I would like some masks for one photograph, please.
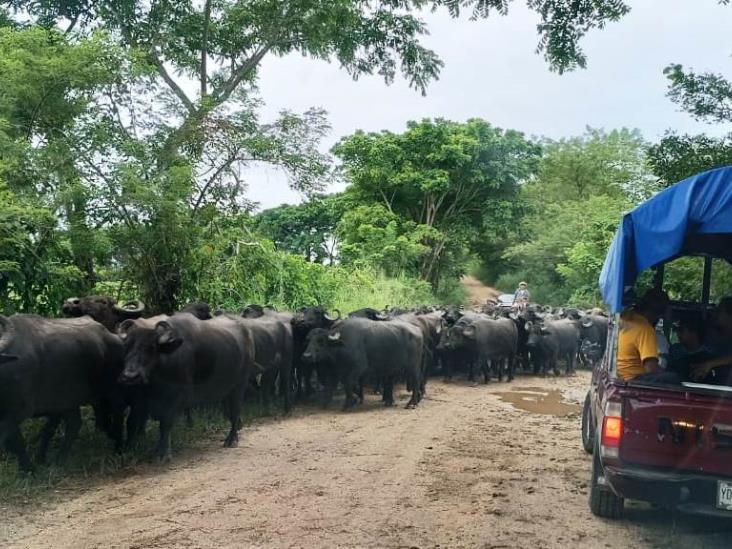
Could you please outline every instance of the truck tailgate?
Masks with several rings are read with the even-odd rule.
[[[683,388],[658,388],[629,386],[622,391],[624,428],[620,452],[621,459],[624,463],[657,467],[665,467],[678,471],[698,472],[732,477],[732,392]]]

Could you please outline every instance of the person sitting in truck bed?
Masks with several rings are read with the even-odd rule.
[[[664,316],[669,304],[669,299],[666,293],[658,289],[650,289],[641,298],[633,308],[621,314],[620,327],[618,338],[617,369],[618,376],[625,381],[643,381],[651,383],[680,383],[680,378],[676,373],[662,371],[659,366],[659,355],[656,337],[655,325]]]
[[[677,373],[682,380],[690,380],[690,373],[694,365],[702,363],[713,358],[713,352],[709,345],[705,345],[705,325],[699,315],[687,315],[680,320],[676,330],[678,341],[670,347],[669,356],[668,370]]]
[[[692,369],[690,377],[695,381],[721,385],[732,385],[732,297],[725,297],[720,300],[716,310],[716,321],[713,332],[709,340],[709,346],[715,357],[695,365]]]

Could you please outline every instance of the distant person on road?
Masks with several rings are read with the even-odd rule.
[[[519,283],[519,286],[514,295],[514,300],[513,305],[514,307],[522,310],[527,308],[530,302],[530,293],[528,289],[528,284],[523,281]]]
[[[658,289],[649,289],[634,307],[621,315],[618,340],[617,371],[618,376],[624,380],[646,381],[653,383],[680,383],[680,378],[675,372],[665,372],[660,368],[659,359],[659,352],[655,327],[658,322],[665,314],[669,304],[669,299],[666,293]]]

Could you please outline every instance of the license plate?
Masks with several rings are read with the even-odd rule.
[[[732,511],[732,482],[718,481],[718,489],[717,506],[718,508]]]

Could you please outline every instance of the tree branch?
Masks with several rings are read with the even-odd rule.
[[[216,105],[219,105],[227,100],[236,89],[243,79],[260,63],[263,58],[271,49],[271,45],[265,45],[235,70],[233,71],[228,80],[215,90],[211,94]]]
[[[187,96],[183,90],[170,75],[164,65],[155,52],[151,51],[150,54],[151,59],[156,67],[159,74],[168,85],[170,88],[181,101],[185,107],[191,114],[195,113],[196,109],[192,101]]]
[[[202,34],[201,59],[200,72],[200,94],[202,100],[207,94],[207,83],[208,79],[207,70],[208,40],[212,5],[212,0],[206,0],[204,8],[204,18]]]

